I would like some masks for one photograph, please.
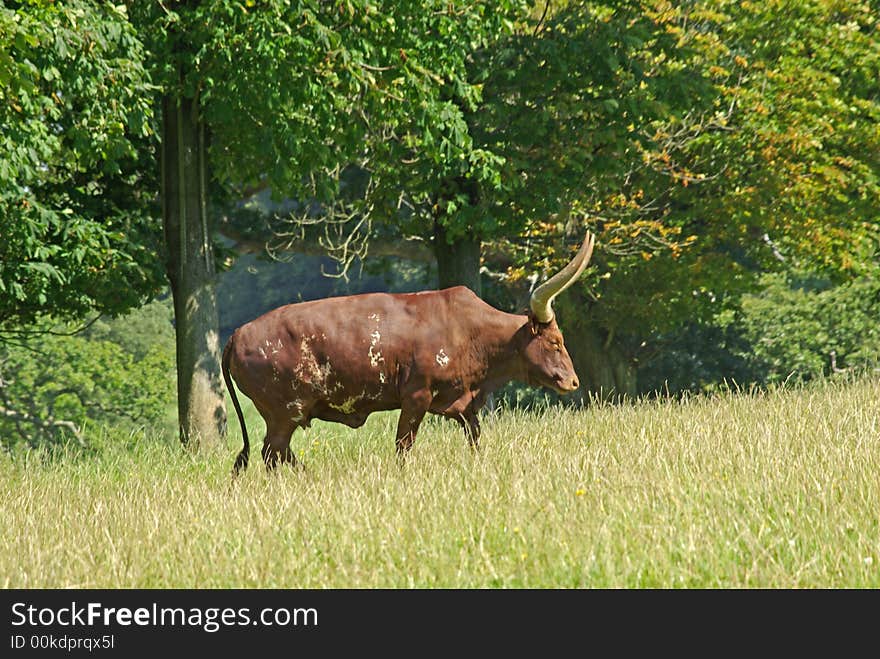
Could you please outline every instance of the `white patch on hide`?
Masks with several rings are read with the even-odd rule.
[[[378,313],[373,313],[368,316],[369,320],[373,321],[376,326],[370,334],[370,345],[368,351],[368,355],[371,367],[375,369],[379,369],[379,380],[380,384],[384,384],[386,380],[385,370],[385,359],[378,347],[381,340],[381,334],[379,330],[380,317]]]
[[[270,354],[273,355],[279,353],[283,348],[283,344],[280,339],[274,340],[266,339],[263,345],[258,347],[258,351],[263,358],[267,358]]]
[[[291,420],[297,423],[301,422],[304,417],[303,403],[301,399],[296,399],[291,401],[286,404],[287,409],[293,411],[291,418]]]
[[[359,399],[357,396],[353,396],[338,405],[328,402],[328,406],[334,409],[342,412],[346,414],[352,414],[355,410],[355,406]]]
[[[370,335],[371,340],[368,355],[370,360],[371,366],[375,368],[385,361],[380,351],[377,347],[381,339],[381,336],[378,330],[374,330]]]
[[[310,383],[315,390],[322,393],[328,393],[328,381],[333,372],[330,362],[320,364],[313,352],[309,343],[310,339],[304,337],[301,341],[299,362],[294,369],[294,373],[300,381]],[[297,386],[293,383],[294,388]]]
[[[445,368],[450,362],[450,356],[446,355],[444,350],[442,347],[435,357],[435,360],[440,366]]]

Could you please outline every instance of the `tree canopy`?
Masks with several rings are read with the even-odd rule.
[[[28,2],[0,7],[0,252],[0,322],[5,327],[31,322],[42,314],[77,318],[92,309],[113,314],[138,305],[156,293],[162,284],[162,272],[155,254],[160,248],[160,225],[151,206],[155,203],[153,156],[153,87],[145,66],[143,45],[122,6],[77,0],[63,3]]]

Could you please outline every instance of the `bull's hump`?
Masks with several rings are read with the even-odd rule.
[[[437,291],[438,294],[443,295],[451,299],[456,300],[483,301],[469,287],[462,285],[458,285]]]

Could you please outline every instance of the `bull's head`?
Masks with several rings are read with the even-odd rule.
[[[528,328],[524,335],[524,344],[521,349],[529,382],[553,388],[560,393],[568,393],[578,388],[579,382],[570,357],[565,347],[562,334],[557,324],[552,308],[554,298],[577,280],[589,263],[593,250],[595,238],[591,233],[587,233],[585,240],[575,257],[555,275],[536,289],[531,296]]]

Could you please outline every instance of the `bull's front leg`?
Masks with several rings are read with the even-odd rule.
[[[478,393],[474,394],[469,392],[457,400],[447,411],[446,415],[456,420],[461,427],[465,434],[472,450],[479,451],[479,441],[481,430],[478,415],[479,410],[482,406],[484,402],[484,396]]]
[[[396,438],[396,450],[398,458],[402,461],[414,442],[419,426],[430,406],[432,397],[430,389],[425,388],[412,393],[404,398],[401,403],[401,411],[398,422]]]

